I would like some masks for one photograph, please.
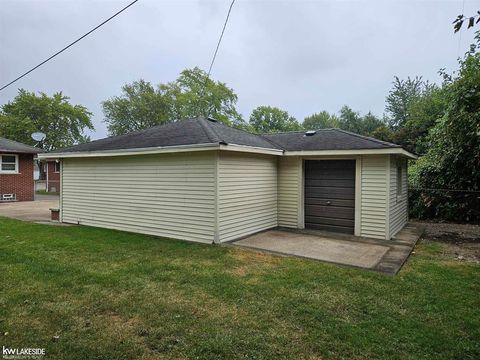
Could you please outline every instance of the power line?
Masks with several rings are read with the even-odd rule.
[[[460,29],[458,44],[457,51],[457,57],[461,56],[460,55],[461,44],[462,34],[462,29]],[[462,3],[462,10],[461,14],[463,15],[464,14],[465,6],[465,0],[463,0]]]
[[[205,81],[201,90],[201,92],[197,102],[197,111],[198,111],[201,105],[201,103],[204,99],[207,85],[210,78],[211,71],[213,67],[219,48],[222,41],[223,37],[230,15],[232,8],[236,0],[232,0],[230,4],[224,24],[214,52]],[[210,112],[208,109],[207,117],[211,116],[210,115]]]
[[[48,58],[29,70],[7,84],[0,88],[0,91],[6,88],[22,78],[41,66],[55,57],[75,44],[96,30],[105,24],[124,11],[134,4],[140,0],[134,0],[126,6],[104,21],[83,35],[74,41],[57,52]]]
[[[232,0],[223,26],[221,34],[218,40],[216,48],[207,74],[207,79],[208,79],[211,73],[220,45],[226,28],[230,15],[232,8],[235,2],[235,0]]]

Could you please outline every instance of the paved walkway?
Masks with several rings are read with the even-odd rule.
[[[409,224],[393,239],[389,241],[364,238],[341,234],[312,230],[291,230],[283,229],[266,231],[234,242],[233,245],[284,255],[290,255],[319,260],[344,265],[368,269],[389,274],[396,274],[405,262],[422,233],[422,229]]]
[[[50,222],[50,208],[59,208],[59,197],[54,195],[37,195],[35,201],[11,202],[0,203],[0,216],[8,217],[23,220],[38,222]]]

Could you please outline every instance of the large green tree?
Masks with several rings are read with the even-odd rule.
[[[446,88],[435,85],[433,85],[421,96],[416,98],[410,103],[408,111],[409,117],[402,127],[397,130],[394,136],[394,141],[419,155],[425,154],[428,149],[429,145],[426,139],[429,132],[435,125],[446,114],[448,103],[446,95]]]
[[[410,107],[413,102],[424,94],[429,88],[431,86],[420,77],[410,78],[409,76],[405,81],[395,76],[392,87],[386,99],[386,112],[389,118],[389,123],[392,129],[396,130],[404,126],[406,122],[410,119]]]
[[[36,145],[47,151],[54,150],[58,148],[66,147],[90,140],[84,133],[85,129],[94,130],[91,120],[91,114],[83,105],[73,105],[69,102],[69,98],[60,92],[54,94],[51,97],[44,93],[37,94],[20,89],[16,97],[10,102],[1,106],[0,117],[0,136],[31,145]],[[46,138],[39,144],[30,137],[33,132],[42,132],[46,134]]]
[[[370,112],[363,116],[358,112],[355,111],[348,106],[344,105],[340,111],[339,116],[339,128],[359,134],[364,135],[370,136],[377,128],[383,126],[385,123]]]
[[[480,208],[479,204],[480,184],[480,54],[479,50],[480,40],[480,33],[477,33],[476,39],[478,45],[474,45],[464,58],[459,61],[459,71],[452,76],[444,76],[447,81],[443,86],[443,93],[446,109],[442,117],[436,121],[435,126],[431,129],[427,138],[428,146],[426,153],[412,168],[410,180],[413,187],[412,207],[415,215],[422,217],[433,217],[448,220],[476,222],[480,222]]]
[[[275,107],[267,106],[259,106],[253,110],[250,116],[249,123],[255,132],[262,133],[271,133],[293,131],[301,130],[303,128],[294,117],[290,116],[288,112]]]
[[[105,121],[108,125],[108,130],[111,135],[119,135],[143,129],[168,122],[172,119],[170,111],[171,107],[167,98],[158,87],[156,88],[150,83],[143,80],[139,80],[129,84],[122,85],[122,95],[114,97],[102,103],[105,117]]]
[[[333,114],[331,114],[326,111],[320,111],[322,112],[312,114],[312,115],[308,116],[304,119],[303,126],[306,130],[314,130],[328,128],[339,128],[339,120],[337,116]]]
[[[236,109],[237,95],[226,84],[210,79],[204,71],[198,68],[184,70],[175,81],[155,86],[148,82],[141,80],[122,86],[122,95],[113,97],[102,103],[106,122],[110,135],[119,135],[172,121],[201,116],[210,116],[226,124],[241,127],[247,126]]]

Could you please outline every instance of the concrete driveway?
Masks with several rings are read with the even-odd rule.
[[[389,241],[363,238],[347,235],[311,230],[296,231],[290,230],[272,230],[260,233],[234,242],[233,245],[284,255],[297,256],[350,266],[373,270],[389,274],[396,274],[400,269],[410,254],[423,231],[412,225],[407,225],[395,238]]]
[[[2,216],[22,220],[38,222],[50,222],[50,208],[59,208],[59,196],[51,195],[37,195],[35,201],[15,202],[0,203],[0,216]]]

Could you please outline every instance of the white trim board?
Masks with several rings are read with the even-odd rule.
[[[417,159],[417,156],[401,148],[387,148],[383,149],[363,149],[341,150],[322,150],[300,151],[286,151],[284,155],[287,156],[340,156],[349,155],[353,156],[358,155],[376,155],[399,154],[412,159]]]

